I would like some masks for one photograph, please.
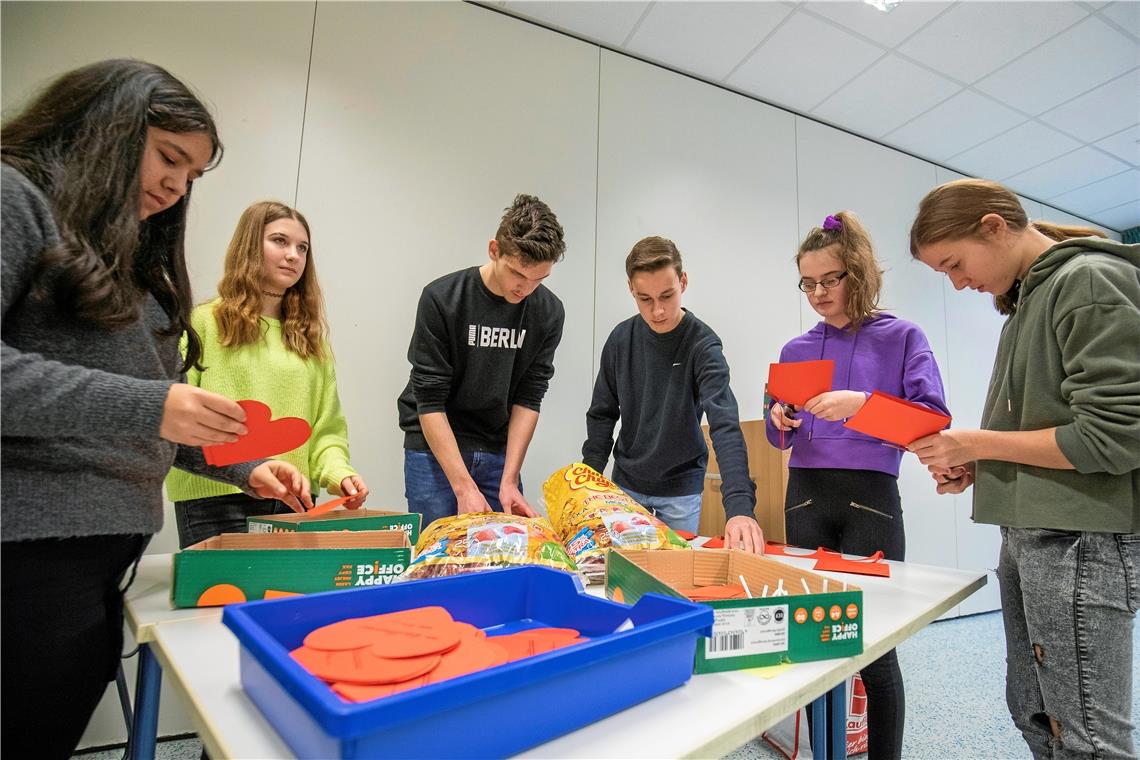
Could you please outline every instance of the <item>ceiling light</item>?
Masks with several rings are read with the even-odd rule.
[[[866,4],[870,5],[880,11],[886,13],[892,12],[901,0],[863,0]]]

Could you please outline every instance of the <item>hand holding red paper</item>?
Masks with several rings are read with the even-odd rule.
[[[312,507],[309,481],[292,464],[277,460],[268,460],[257,467],[250,473],[249,486],[260,498],[280,500],[296,512],[303,512]]]
[[[905,448],[921,439],[945,428],[951,421],[950,417],[927,407],[880,391],[875,391],[855,416],[849,418],[844,426]]]
[[[294,417],[285,417],[271,421],[271,411],[267,405],[256,400],[243,400],[236,403],[244,412],[245,432],[234,441],[217,445],[204,446],[203,450],[207,463],[214,466],[224,466],[272,456],[290,451],[305,443],[311,434],[311,427],[305,420]],[[208,395],[224,398],[215,394]]]
[[[343,479],[340,484],[341,493],[346,497],[344,503],[345,507],[350,510],[355,510],[364,504],[369,492],[368,488],[364,480],[358,475],[353,475]]]
[[[972,462],[975,458],[969,444],[969,430],[945,430],[934,434],[926,436],[912,442],[907,448],[916,454],[921,462],[933,471],[938,470],[944,471]]]
[[[833,389],[834,360],[819,360],[815,361],[771,363],[770,366],[767,389],[768,394],[776,400],[802,407],[811,399]]]
[[[725,526],[725,547],[731,549],[737,549],[756,554],[762,554],[764,545],[763,532],[756,520],[747,515],[739,515],[729,519]]]
[[[855,416],[862,407],[868,398],[863,392],[847,390],[836,390],[823,393],[808,400],[803,407],[804,410],[821,419],[835,421]]]
[[[236,402],[224,396],[184,383],[170,385],[164,404],[159,433],[161,438],[176,444],[196,446],[231,443],[247,433],[245,410]]]

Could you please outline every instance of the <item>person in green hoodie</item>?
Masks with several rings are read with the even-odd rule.
[[[1140,246],[1112,242],[1095,230],[1029,221],[1016,196],[1003,185],[967,178],[934,188],[922,201],[911,231],[911,255],[950,278],[955,287],[993,294],[998,311],[1006,315],[979,430],[953,429],[918,440],[910,447],[933,474],[939,493],[959,493],[973,484],[973,520],[1001,526],[1002,540],[998,571],[1007,646],[1007,702],[1013,719],[1036,758],[1135,758],[1131,735],[1132,629],[1140,598]]]

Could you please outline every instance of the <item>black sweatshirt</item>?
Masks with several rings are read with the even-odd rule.
[[[518,305],[492,293],[483,282],[477,266],[438,278],[423,289],[408,354],[412,368],[409,382],[397,401],[400,426],[405,433],[405,449],[429,450],[419,422],[419,415],[445,411],[461,451],[505,452],[511,406],[519,405],[538,412],[554,371],[553,357],[562,335],[565,313],[561,301],[542,284]]]
[[[726,518],[754,515],[756,486],[749,477],[747,455],[739,425],[738,406],[729,384],[729,370],[718,335],[687,310],[678,326],[664,335],[653,332],[639,314],[615,326],[602,351],[600,367],[587,417],[587,439],[583,445],[583,462],[600,472],[604,470],[612,447],[615,459],[612,480],[619,485],[651,496],[674,496],[701,493],[709,453],[700,427],[702,412],[707,416],[722,478],[722,491]],[[615,447],[612,432],[620,416],[621,428]]]

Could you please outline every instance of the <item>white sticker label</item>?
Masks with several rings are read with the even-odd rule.
[[[771,606],[719,609],[714,609],[714,623],[711,637],[705,640],[705,655],[707,659],[725,658],[786,651],[788,647],[788,605]]]

